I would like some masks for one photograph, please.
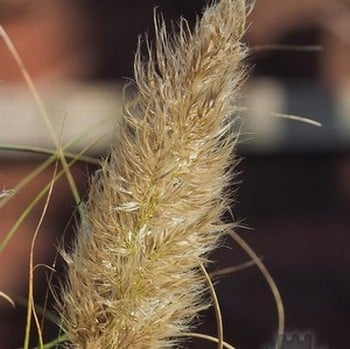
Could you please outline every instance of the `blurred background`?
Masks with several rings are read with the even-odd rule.
[[[233,209],[234,216],[250,228],[238,231],[264,261],[279,287],[285,305],[287,333],[313,333],[314,348],[348,348],[348,330],[350,323],[350,256],[349,252],[350,170],[350,0],[256,0],[256,6],[250,16],[246,39],[252,50],[247,60],[250,75],[242,105],[248,109],[242,116],[245,132],[239,151],[242,157],[238,203]],[[152,38],[153,9],[156,5],[168,21],[184,15],[192,24],[205,4],[203,0],[122,1],[97,0],[0,0],[0,22],[16,47],[45,104],[61,144],[75,140],[68,150],[77,151],[92,143],[89,154],[100,158],[108,151],[113,121],[120,115],[124,83],[133,76],[133,59],[139,34],[147,31]],[[238,348],[252,349],[269,348],[277,328],[275,304],[270,290],[256,267],[250,267],[218,279],[217,289],[223,310],[226,340]],[[0,40],[0,142],[3,149],[12,145],[55,148],[32,95],[25,84],[21,73],[5,43]],[[44,204],[41,200],[0,254],[0,290],[16,300],[16,309],[0,298],[0,349],[19,348],[23,343],[30,243]],[[52,265],[63,238],[68,245],[73,233],[75,204],[65,179],[56,184],[49,209],[38,239],[35,254],[35,263]],[[2,149],[0,156],[0,190],[14,188],[17,183],[41,164],[47,156]],[[33,198],[52,179],[53,169],[51,165],[0,210],[0,242]],[[214,256],[218,266],[235,266],[250,259],[235,243],[228,242],[230,248],[220,249]],[[85,192],[91,175],[97,167],[80,161],[72,170],[81,192]],[[44,303],[49,273],[43,267],[35,271],[35,299],[39,305]],[[215,335],[215,317],[210,311],[201,318],[203,324],[198,331]],[[274,113],[304,116],[322,123],[322,128],[278,117]],[[58,331],[46,320],[46,340],[53,339]],[[212,344],[194,340],[189,348],[215,348]]]

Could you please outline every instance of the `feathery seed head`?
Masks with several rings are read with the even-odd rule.
[[[109,160],[104,163],[98,176],[94,179],[85,211],[84,224],[80,226],[73,253],[64,255],[68,265],[68,282],[63,294],[60,307],[66,332],[73,348],[99,349],[114,348],[123,349],[168,348],[176,346],[183,333],[189,329],[196,314],[209,305],[204,298],[205,284],[199,265],[207,262],[208,254],[218,243],[223,233],[232,226],[223,223],[221,217],[228,205],[227,187],[231,176],[232,152],[237,136],[232,129],[240,84],[245,76],[241,63],[247,51],[240,41],[245,29],[246,5],[244,0],[222,0],[207,8],[191,34],[185,19],[180,20],[178,35],[170,39],[162,21],[156,21],[156,36],[155,51],[150,50],[148,61],[144,62],[139,49],[135,59],[135,80],[138,92],[134,102],[125,109],[122,121],[118,126]]]

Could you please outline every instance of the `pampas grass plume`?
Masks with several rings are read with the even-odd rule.
[[[247,51],[241,40],[245,29],[246,5],[244,0],[223,0],[207,8],[191,34],[186,20],[180,19],[178,36],[169,38],[163,23],[157,19],[155,50],[149,49],[149,57],[144,61],[139,48],[135,61],[135,80],[138,91],[135,101],[125,110],[122,120],[116,129],[116,136],[109,158],[94,179],[73,250],[64,256],[67,262],[68,278],[59,307],[71,348],[101,349],[112,348],[124,349],[169,348],[178,345],[182,335],[190,329],[197,314],[210,304],[205,298],[206,283],[199,266],[208,262],[208,255],[231,226],[223,223],[221,218],[228,206],[227,188],[231,177],[232,155],[237,136],[232,127],[232,114],[237,108],[237,97],[244,74],[241,63]]]

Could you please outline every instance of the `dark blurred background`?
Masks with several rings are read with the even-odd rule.
[[[349,226],[350,194],[350,2],[346,0],[258,0],[250,18],[246,38],[253,51],[248,59],[250,76],[243,103],[248,109],[243,116],[245,132],[239,152],[243,159],[239,167],[241,184],[233,214],[250,228],[237,230],[263,260],[279,287],[285,305],[287,333],[313,333],[314,348],[348,348],[348,330],[350,322]],[[81,131],[82,126],[92,124],[101,117],[120,114],[121,87],[127,78],[132,78],[133,59],[139,34],[147,31],[152,38],[153,9],[156,5],[168,21],[184,15],[192,24],[206,2],[201,0],[126,1],[90,0],[72,2],[61,0],[0,0],[0,23],[9,34],[44,100],[63,144]],[[266,282],[255,266],[222,277],[216,284],[223,312],[226,340],[238,348],[252,349],[268,348],[276,332],[277,322],[274,301]],[[0,349],[17,348],[23,345],[25,310],[23,303],[27,293],[28,259],[31,239],[43,205],[41,201],[0,256],[0,289],[18,301],[16,310],[0,298]],[[52,147],[52,143],[36,109],[35,103],[24,84],[19,70],[4,43],[0,41],[0,143],[23,144]],[[51,265],[64,231],[66,242],[71,238],[72,228],[67,226],[75,208],[66,181],[57,182],[46,219],[38,240],[35,262]],[[43,161],[44,157],[9,151],[0,151],[0,188],[12,188]],[[52,178],[51,167],[13,198],[12,202],[0,211],[0,236],[1,240],[36,193]],[[218,266],[234,266],[250,259],[234,242],[228,242],[230,248],[221,248],[214,256]],[[95,167],[80,162],[72,169],[81,191],[85,191]],[[44,270],[37,270],[35,287],[37,303],[42,304],[45,296],[47,281]],[[307,117],[322,123],[322,128],[275,116],[273,112]],[[201,318],[203,324],[198,331],[215,335],[214,313],[210,311]],[[110,137],[105,137],[89,153],[95,156],[105,155]],[[194,340],[190,348],[214,348],[215,344]],[[56,329],[48,323],[46,340],[54,339]],[[101,130],[101,134],[110,129],[110,123]],[[99,136],[92,134],[88,141]]]

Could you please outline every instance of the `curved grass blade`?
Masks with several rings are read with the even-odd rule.
[[[223,323],[221,311],[219,301],[213,284],[210,277],[203,264],[201,264],[200,267],[204,275],[207,282],[210,293],[213,301],[214,309],[216,317],[217,327],[218,344],[217,348],[219,349],[223,349],[224,338],[223,329]]]
[[[0,143],[0,150],[5,151],[15,151],[29,153],[33,154],[50,155],[57,155],[57,150],[41,147],[36,147],[28,145],[17,145],[2,143]],[[99,160],[90,156],[82,156],[79,158],[79,162],[80,161],[92,164],[100,164]],[[65,157],[68,158],[75,158],[77,155],[77,153],[68,152],[64,151]]]
[[[277,331],[278,337],[283,336],[285,329],[285,314],[283,302],[278,288],[273,278],[268,270],[262,261],[244,239],[239,236],[236,232],[232,231],[228,234],[249,256],[253,260],[267,282],[270,288],[275,300],[276,307],[278,319],[278,327]],[[276,343],[276,348],[280,348],[280,343]]]
[[[188,334],[184,334],[184,336],[194,338],[198,338],[212,342],[217,343],[219,342],[219,339],[215,337],[206,334],[196,333],[186,333]],[[223,347],[227,349],[237,349],[228,343],[224,341],[223,343]]]
[[[31,320],[33,315],[37,327],[39,342],[39,347],[42,348],[43,346],[43,339],[42,334],[40,330],[40,325],[37,313],[35,309],[34,296],[34,254],[35,244],[41,227],[48,208],[49,204],[52,194],[55,182],[55,178],[57,173],[57,161],[51,182],[48,191],[47,196],[43,210],[33,236],[31,244],[30,253],[29,270],[28,293],[27,314],[26,319],[26,323],[24,345],[24,349],[28,349],[29,347],[30,332],[31,326]]]

